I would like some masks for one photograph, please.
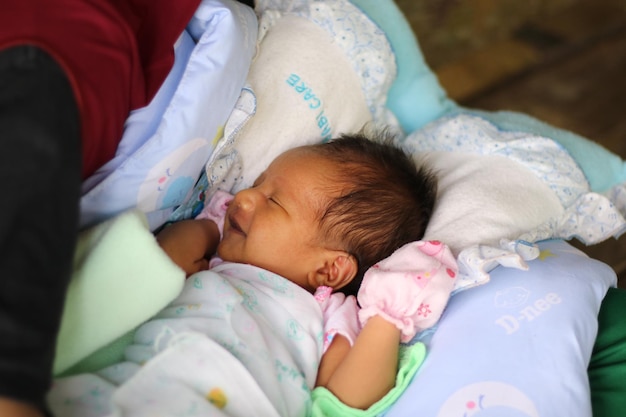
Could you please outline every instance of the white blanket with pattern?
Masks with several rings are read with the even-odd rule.
[[[95,374],[83,374],[56,380],[47,400],[54,414],[59,417],[126,416],[278,416],[303,416],[310,412],[310,393],[313,388],[321,355],[323,330],[321,309],[311,294],[281,277],[259,268],[247,265],[224,263],[208,271],[197,273],[188,279],[181,294],[167,307],[136,331],[134,343],[125,350],[125,362],[106,368]]]

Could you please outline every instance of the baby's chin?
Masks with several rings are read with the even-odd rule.
[[[231,258],[226,250],[223,250],[221,241],[216,250],[216,255],[221,259],[226,262],[234,262]]]
[[[233,251],[228,249],[227,245],[224,245],[222,240],[218,246],[216,252],[217,257],[219,257],[222,261],[226,262],[239,263],[249,263],[244,259],[240,256],[235,256],[238,254],[233,253]]]

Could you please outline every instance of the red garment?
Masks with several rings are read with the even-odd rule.
[[[3,0],[0,16],[0,49],[21,44],[33,44],[43,48],[54,57],[65,70],[71,81],[81,115],[81,127],[83,163],[82,174],[83,180],[113,157],[122,135],[124,123],[130,111],[147,105],[158,89],[172,67],[174,58],[173,45],[198,7],[200,0]]]

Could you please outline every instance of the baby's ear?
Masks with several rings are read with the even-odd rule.
[[[358,264],[354,256],[344,252],[336,252],[330,261],[325,285],[337,290],[349,284],[356,275],[358,270]]]

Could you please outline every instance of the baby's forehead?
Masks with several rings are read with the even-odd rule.
[[[280,170],[287,169],[298,175],[313,175],[328,171],[329,169],[334,168],[336,164],[328,157],[317,151],[311,146],[304,146],[287,150],[274,159],[266,169],[259,177],[259,178],[268,173],[275,174]]]
[[[278,155],[272,162],[270,166],[274,163],[279,162],[286,159],[297,158],[321,158],[320,153],[316,151],[315,147],[311,145],[306,145],[289,149]]]
[[[339,196],[352,183],[349,176],[333,160],[317,152],[310,147],[300,147],[289,150],[277,157],[259,177],[256,182],[260,183],[266,180],[273,182],[281,188],[282,185],[288,185],[292,193],[314,195],[318,205],[326,206],[333,199]]]

